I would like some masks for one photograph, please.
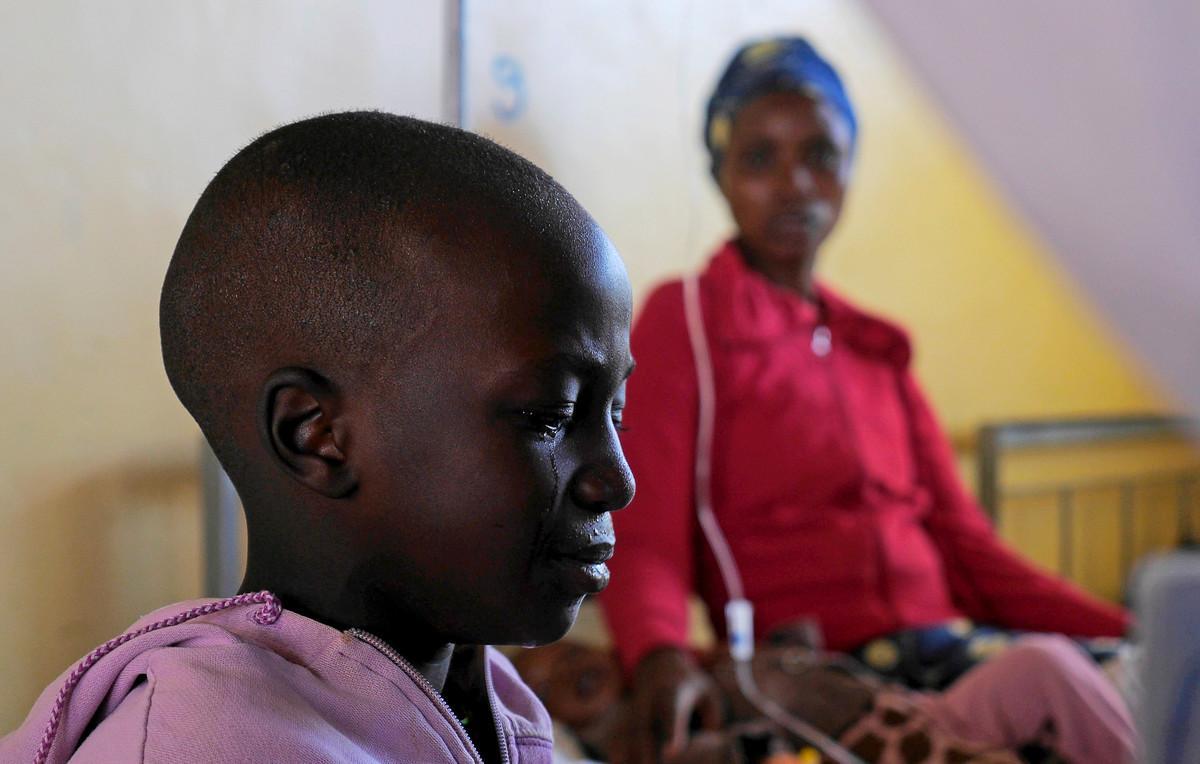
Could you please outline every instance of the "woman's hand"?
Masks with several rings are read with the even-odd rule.
[[[668,762],[686,749],[696,719],[699,729],[718,730],[722,721],[722,702],[715,683],[690,654],[681,649],[667,647],[657,649],[646,655],[635,668],[632,692],[623,733],[611,751],[613,764],[657,764],[661,761]]]

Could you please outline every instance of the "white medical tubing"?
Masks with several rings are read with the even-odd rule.
[[[713,511],[711,497],[711,471],[715,418],[715,379],[702,315],[698,275],[690,275],[683,280],[683,296],[685,317],[696,373],[698,392],[698,417],[694,472],[695,504],[698,520],[707,542],[713,553],[729,598],[725,607],[726,629],[739,689],[749,702],[767,718],[818,749],[837,764],[864,764],[859,758],[813,726],[794,716],[758,689],[752,671],[754,645],[752,604],[745,596],[742,580],[730,547]]]

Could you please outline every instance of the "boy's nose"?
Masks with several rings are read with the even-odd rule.
[[[631,503],[635,490],[634,479],[627,465],[622,461],[620,465],[608,464],[593,464],[578,470],[571,486],[572,499],[580,506],[597,512],[614,511],[621,509]]]

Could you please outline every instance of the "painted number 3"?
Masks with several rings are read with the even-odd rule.
[[[491,67],[492,77],[500,92],[492,102],[492,110],[495,117],[503,122],[511,122],[519,118],[526,108],[526,90],[522,66],[515,58],[505,54],[500,54],[493,59]]]

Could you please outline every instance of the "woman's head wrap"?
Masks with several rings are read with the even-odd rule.
[[[819,97],[838,112],[847,121],[852,146],[856,140],[857,125],[854,111],[841,80],[835,69],[805,40],[799,37],[778,37],[748,43],[737,52],[721,77],[708,103],[704,139],[712,160],[712,173],[716,177],[729,142],[734,119],[741,108],[760,96],[775,92],[798,92]]]

